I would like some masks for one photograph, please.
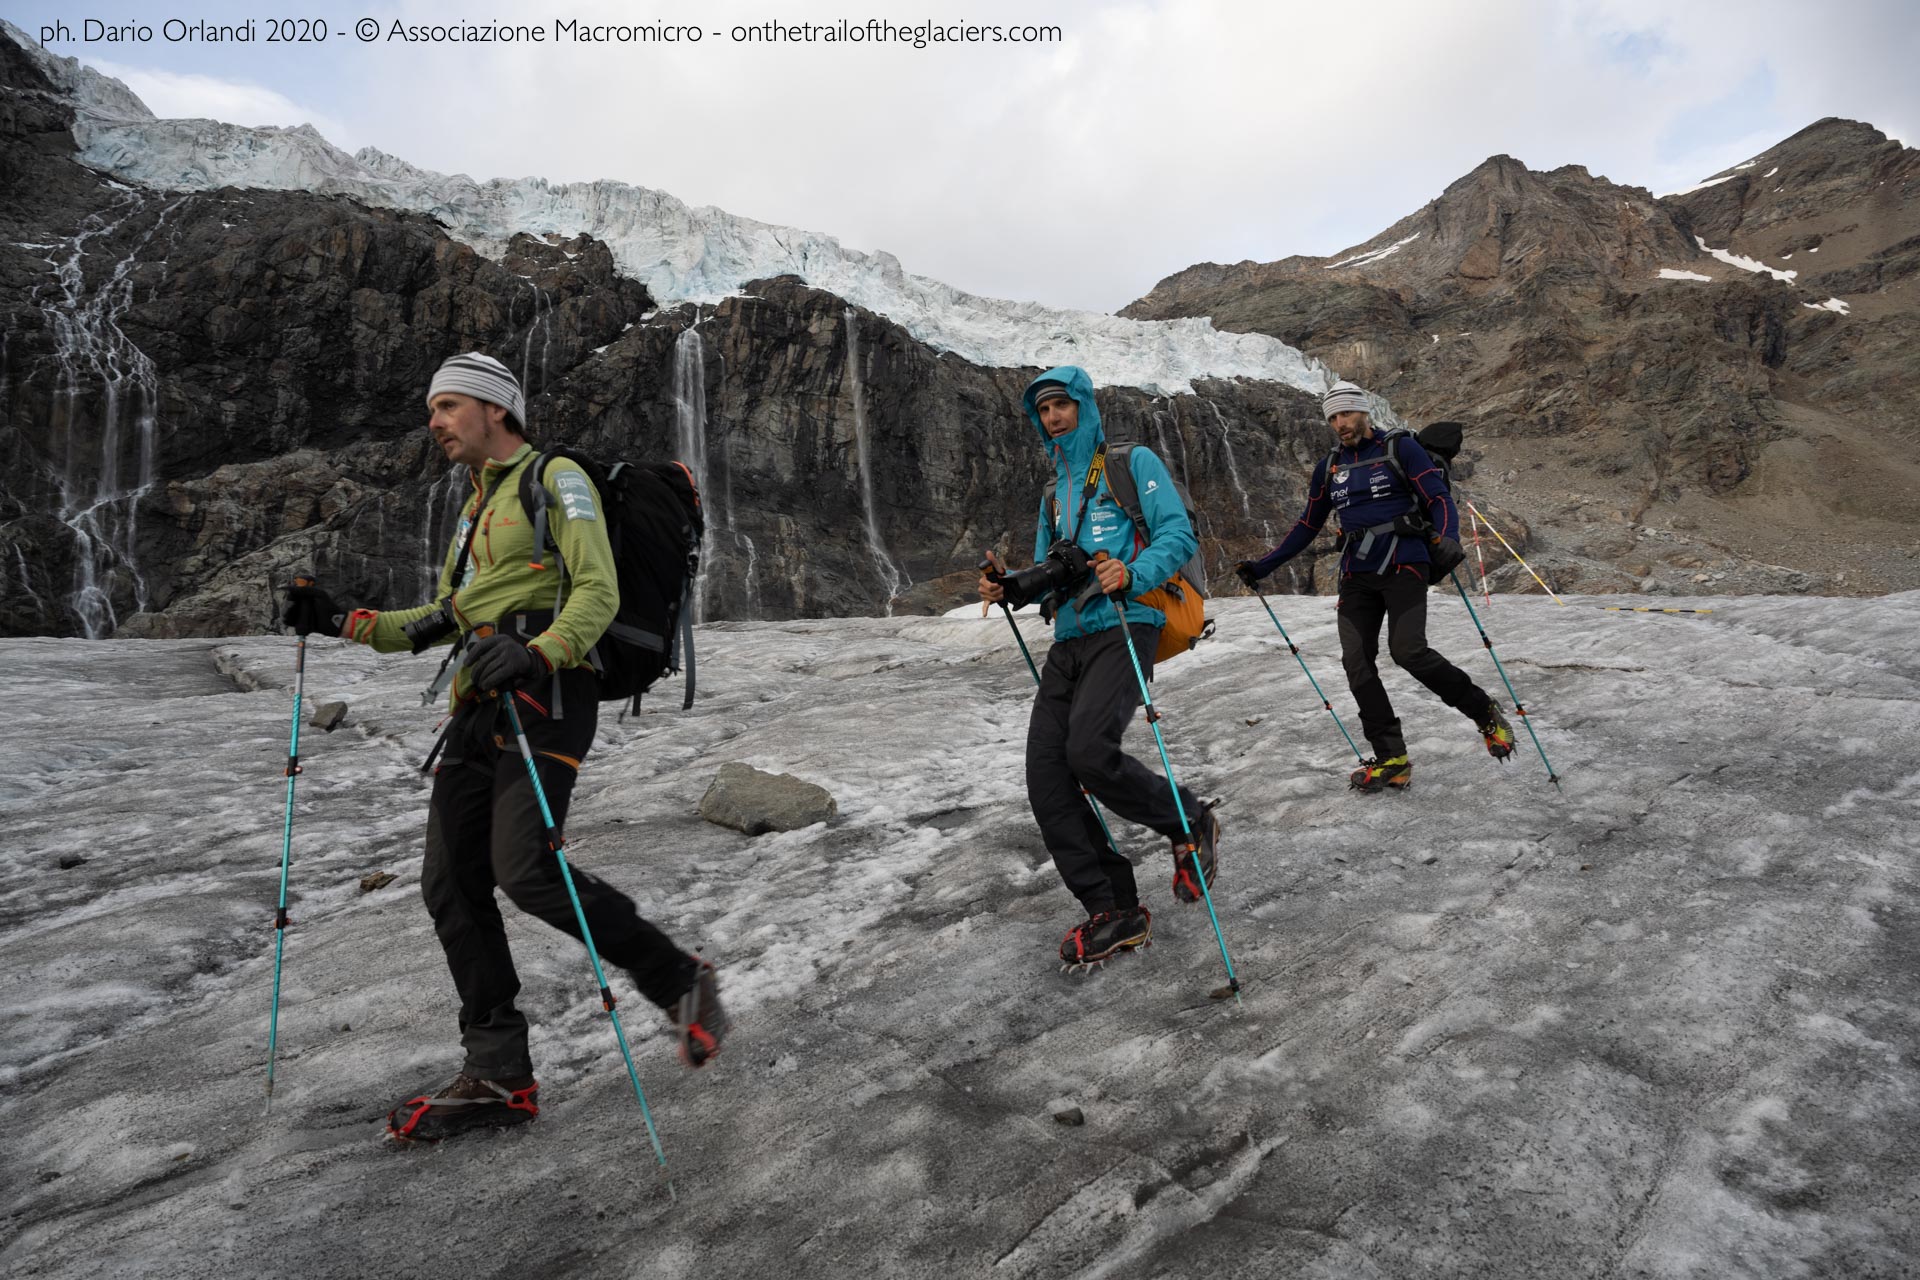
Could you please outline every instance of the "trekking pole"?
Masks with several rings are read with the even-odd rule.
[[[1037,687],[1040,683],[1040,676],[1027,645],[1010,608],[1003,597],[999,604],[1015,636],[1020,649]],[[1118,847],[1105,820],[1101,807],[1083,785],[1080,789],[1101,828],[1110,848],[1118,854]],[[998,573],[1001,568],[990,550],[982,564],[983,569],[990,567]]]
[[[273,1094],[275,1062],[277,1047],[277,1026],[285,932],[288,922],[287,899],[296,776],[301,772],[298,751],[307,639],[304,634],[299,637],[296,653],[295,676],[290,747],[285,769],[286,791],[278,903],[274,919],[276,934],[272,1004],[270,1016],[269,1049],[265,1087],[265,1113],[270,1114]],[[311,586],[314,581],[309,578],[295,578],[296,585]]]
[[[1365,761],[1359,750],[1318,683],[1305,663],[1298,646],[1293,643],[1278,619],[1264,593],[1255,587],[1255,591],[1285,642],[1306,675],[1325,708],[1334,719],[1337,726],[1358,760]]]
[[[1522,720],[1549,774],[1550,781],[1558,788],[1562,780],[1554,771],[1532,727],[1529,715],[1506,673],[1455,571],[1450,571],[1449,575],[1467,608],[1484,646],[1492,660],[1514,702],[1516,713]]]
[[[1109,594],[1107,599],[1113,609],[1142,694],[1147,721],[1152,731],[1180,820],[1196,879],[1199,883],[1229,980],[1227,987],[1210,993],[1216,1000],[1230,994],[1240,1004],[1240,986],[1231,961],[1211,895],[1207,877],[1200,863],[1198,843],[1194,837],[1159,725],[1159,715],[1130,633],[1122,604]]]
[[[564,841],[557,830],[514,699],[520,695],[514,691],[504,700],[512,728],[542,816],[548,846],[555,855],[587,949],[603,1003],[612,1023],[658,1164],[665,1178],[670,1198],[677,1201],[663,1148],[633,1060],[616,1007],[616,1000],[609,987],[582,907],[576,891],[564,849]],[[488,628],[475,628],[475,636],[483,635]]]

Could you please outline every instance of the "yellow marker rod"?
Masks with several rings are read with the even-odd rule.
[[[1470,502],[1466,504],[1471,513],[1487,525],[1488,529],[1515,558],[1556,602],[1564,607],[1566,602],[1560,598],[1532,567],[1506,540],[1488,518]]]

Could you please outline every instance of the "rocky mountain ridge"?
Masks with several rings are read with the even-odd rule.
[[[1871,591],[1920,585],[1920,522],[1910,505],[1884,502],[1886,492],[1911,492],[1920,470],[1899,446],[1914,436],[1920,389],[1920,154],[1859,123],[1826,119],[1690,190],[1662,197],[1568,166],[1541,173],[1498,155],[1371,240],[1335,257],[1198,265],[1169,277],[1121,313],[1138,318],[1207,315],[1224,330],[1264,332],[1296,345],[1390,400],[1410,423],[1461,418],[1483,462],[1473,492],[1531,516],[1551,580],[1567,588]]]

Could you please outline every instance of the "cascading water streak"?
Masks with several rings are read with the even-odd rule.
[[[149,590],[136,561],[138,503],[154,486],[158,457],[158,378],[154,364],[121,330],[119,322],[133,303],[133,272],[142,251],[182,201],[167,204],[98,286],[89,291],[84,267],[91,242],[110,237],[145,207],[145,199],[136,195],[107,213],[91,215],[66,245],[66,256],[47,259],[54,269],[54,282],[34,290],[53,340],[57,380],[54,398],[54,427],[65,434],[63,462],[53,472],[60,499],[57,514],[74,539],[74,575],[67,603],[86,638],[102,638],[117,628],[116,585],[129,589],[135,610],[146,608]],[[121,479],[128,462],[135,475],[130,486]]]
[[[697,329],[698,315],[696,310],[696,322],[682,331],[674,345],[671,393],[675,409],[675,457],[687,466],[703,496],[707,491],[708,469],[706,446],[706,413],[704,345]],[[709,570],[704,538],[699,569],[693,592],[693,622],[705,621]],[[728,517],[723,513],[716,513],[724,528]]]
[[[1205,400],[1219,429],[1230,480],[1238,497],[1244,516],[1251,517],[1250,500],[1238,469],[1228,426],[1218,408],[1211,400]]]
[[[873,493],[871,459],[858,346],[857,314],[851,306],[844,311],[848,343],[847,366],[852,388],[857,462],[860,479],[866,539],[885,591],[885,612],[890,618],[894,600],[911,581],[890,557],[879,532]]]
[[[434,596],[447,551],[457,526],[459,515],[471,491],[470,470],[464,463],[456,463],[431,483],[427,491],[422,512],[419,559],[420,569],[419,599],[423,603]]]

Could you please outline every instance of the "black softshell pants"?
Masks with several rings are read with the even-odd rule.
[[[1423,564],[1385,573],[1355,573],[1342,578],[1338,599],[1338,627],[1346,676],[1358,707],[1363,733],[1379,760],[1406,754],[1405,738],[1376,666],[1382,620],[1387,622],[1389,652],[1395,662],[1448,704],[1478,724],[1485,722],[1492,702],[1468,676],[1427,644],[1425,630],[1427,589]]]
[[[1183,832],[1170,783],[1121,750],[1122,737],[1143,699],[1119,629],[1112,628],[1054,643],[1047,656],[1030,721],[1026,757],[1027,794],[1046,846],[1065,884],[1090,914],[1138,906],[1139,896],[1132,864],[1111,846],[1080,788],[1085,787],[1110,813],[1172,838]],[[1129,628],[1144,671],[1150,675],[1160,630],[1136,624]],[[1179,795],[1190,821],[1197,821],[1200,800],[1184,787]]]
[[[548,846],[540,809],[504,710],[449,746],[434,778],[421,886],[460,998],[459,1020],[467,1073],[490,1080],[532,1075],[527,1021],[514,1005],[520,987],[494,891],[498,887],[519,909],[577,938],[580,930],[555,856]],[[634,902],[569,859],[572,879],[603,963],[627,969],[645,998],[665,1008],[692,984],[696,963],[638,914]],[[578,667],[561,673],[562,720],[546,715],[553,682],[534,684],[517,704],[556,826],[562,826],[579,766],[593,741],[598,707],[594,673]],[[590,984],[592,972],[581,955],[580,983]],[[478,714],[496,711],[490,702]]]

